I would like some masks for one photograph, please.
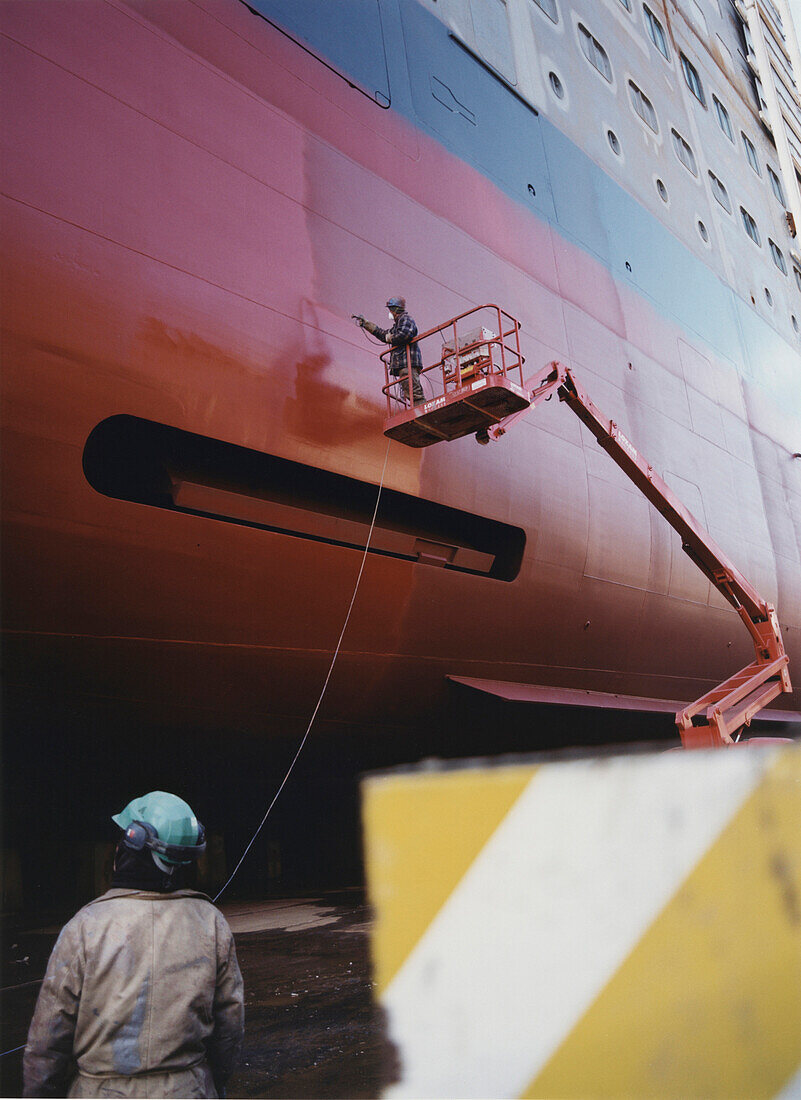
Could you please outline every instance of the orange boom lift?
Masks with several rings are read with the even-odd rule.
[[[445,439],[452,440],[474,432],[480,444],[499,439],[521,417],[554,394],[576,414],[607,453],[680,535],[684,551],[739,614],[754,643],[755,660],[676,714],[676,724],[684,748],[730,747],[761,709],[780,694],[791,691],[787,657],[774,607],[762,598],[611,419],[606,418],[587,395],[571,370],[555,360],[521,386],[512,376],[522,370],[518,323],[496,306],[482,306],[423,334],[418,343],[437,334],[446,334],[438,360],[422,372],[432,374],[442,393],[399,413],[392,408],[400,381],[386,377],[388,412],[385,435],[417,448]],[[459,338],[458,323],[489,310],[498,316],[497,334],[485,325]]]

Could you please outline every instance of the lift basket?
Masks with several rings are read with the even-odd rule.
[[[383,434],[416,449],[444,440],[451,441],[485,429],[529,405],[529,396],[523,384],[522,370],[524,359],[520,351],[520,324],[500,307],[491,304],[474,308],[420,335],[415,342],[420,349],[424,365],[420,376],[423,389],[432,393],[410,405],[410,348],[406,347],[406,366],[400,376],[393,376],[389,369],[391,350],[380,355],[384,364],[387,413]]]

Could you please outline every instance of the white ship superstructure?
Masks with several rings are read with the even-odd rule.
[[[801,225],[801,102],[795,75],[801,67],[792,20],[781,0],[576,0],[423,0],[424,4],[515,91],[544,114],[744,298],[785,337],[797,344],[801,335],[801,247],[795,232]]]

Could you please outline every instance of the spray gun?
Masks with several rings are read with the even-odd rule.
[[[363,315],[356,314],[351,316],[355,324],[356,324],[365,331],[373,335],[376,335],[378,331],[377,326],[372,322],[365,319]]]

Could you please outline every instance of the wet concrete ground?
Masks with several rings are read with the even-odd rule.
[[[370,911],[360,890],[313,897],[223,904],[222,908],[234,932],[246,995],[246,1033],[242,1059],[228,1086],[228,1097],[373,1098],[397,1076],[395,1052],[386,1036],[381,1010],[373,1003],[369,951]],[[49,954],[59,929],[58,924],[30,930],[6,921],[2,959],[2,1001],[0,1023],[3,1051],[23,1044]],[[2,1097],[21,1096],[21,1050],[0,1059]]]

